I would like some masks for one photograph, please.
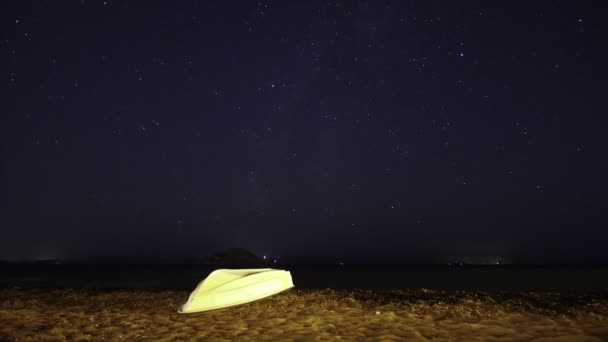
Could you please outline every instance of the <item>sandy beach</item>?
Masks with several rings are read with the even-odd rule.
[[[602,341],[608,339],[608,301],[605,294],[514,293],[494,294],[479,292],[448,292],[429,290],[360,291],[310,290],[294,289],[260,301],[226,309],[187,315],[178,314],[177,309],[188,297],[189,291],[109,290],[79,289],[29,289],[9,288],[0,290],[0,341],[195,341],[261,340],[284,341],[335,340],[428,341]]]

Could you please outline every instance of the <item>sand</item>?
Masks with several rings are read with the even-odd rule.
[[[188,297],[189,291],[177,291],[50,289],[11,289],[0,289],[0,341],[226,341],[230,340],[315,341],[335,340],[420,341],[590,341],[608,340],[608,295],[598,293],[567,295],[556,293],[489,294],[478,292],[448,292],[425,290],[363,291],[305,290],[294,289],[260,301],[227,309],[185,315],[177,314],[177,309]]]

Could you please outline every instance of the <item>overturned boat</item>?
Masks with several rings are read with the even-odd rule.
[[[268,297],[294,287],[290,272],[289,271],[266,268],[261,269],[221,269],[213,271],[207,278],[200,282],[190,295],[188,301],[179,308],[178,313],[190,313],[218,309],[242,304]]]

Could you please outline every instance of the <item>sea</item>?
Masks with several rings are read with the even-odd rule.
[[[533,265],[459,265],[453,266],[441,265],[273,265],[277,268],[290,270],[296,288],[305,289],[356,289],[379,290],[402,289],[424,289],[456,291],[517,292],[552,291],[562,293],[592,292],[608,290],[608,266],[596,265],[581,266],[563,265],[541,266]],[[2,263],[0,267],[0,288],[75,288],[100,289],[176,289],[191,290],[214,270],[221,267],[209,265],[191,264],[47,264],[25,263]]]

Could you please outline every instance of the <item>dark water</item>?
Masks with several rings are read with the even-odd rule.
[[[291,271],[296,288],[370,289],[416,289],[423,288],[445,290],[519,291],[548,291],[571,292],[608,291],[608,266],[581,267],[563,266],[539,267],[505,266],[471,266],[459,267],[437,266],[288,266],[279,267]],[[41,265],[6,264],[0,266],[0,287],[87,288],[165,289],[180,289],[191,290],[214,269],[208,266],[193,265]]]

